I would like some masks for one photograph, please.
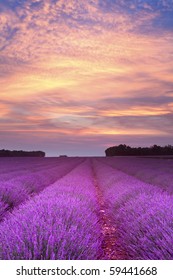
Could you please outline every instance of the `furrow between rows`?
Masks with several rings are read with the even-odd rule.
[[[0,221],[2,221],[9,213],[13,211],[14,208],[19,206],[20,204],[24,203],[29,199],[37,195],[46,188],[69,173],[78,165],[84,160],[74,160],[72,161],[68,161],[61,165],[53,168],[34,173],[29,174],[22,177],[18,179],[14,179],[10,181],[3,183],[0,182]]]
[[[37,259],[41,260],[48,259],[64,259],[68,260],[73,259],[97,259],[98,253],[101,249],[101,234],[100,225],[98,221],[98,210],[97,201],[93,184],[93,176],[90,164],[86,161],[79,165],[63,178],[59,180],[43,191],[38,195],[25,203],[14,210],[12,214],[0,224],[0,259],[19,259],[32,260]]]
[[[116,242],[116,236],[115,234],[117,230],[115,225],[111,217],[108,212],[108,208],[107,207],[105,198],[101,189],[98,183],[94,165],[92,161],[92,168],[93,172],[94,184],[98,201],[99,207],[99,221],[101,226],[102,238],[102,255],[98,258],[102,259],[115,260],[121,259],[126,257],[126,256],[125,252],[119,251],[121,250],[118,251],[115,246]]]
[[[157,187],[143,182],[120,171],[114,169],[98,160],[94,160],[95,171],[100,189],[107,204],[107,211],[111,218],[113,225],[116,226],[115,235],[115,250],[126,252],[126,255],[125,259],[156,259],[161,260],[166,259],[173,260],[173,250],[172,246],[173,242],[173,202],[172,197],[168,192],[164,191]]]

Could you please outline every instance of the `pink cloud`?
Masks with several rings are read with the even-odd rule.
[[[167,31],[160,34],[139,32],[141,25],[150,28],[152,21],[158,17],[159,11],[148,12],[147,5],[135,15],[126,12],[117,5],[115,9],[105,10],[99,6],[99,1],[66,1],[60,0],[53,4],[49,1],[44,1],[37,8],[33,8],[31,4],[38,1],[28,1],[22,6],[18,6],[15,13],[4,6],[0,18],[0,30],[2,37],[0,44],[2,49],[0,58],[1,70],[0,76],[1,88],[0,98],[5,105],[1,105],[1,131],[35,131],[41,135],[42,131],[71,136],[75,133],[80,136],[109,135],[156,134],[164,135],[173,133],[165,131],[163,127],[158,128],[147,127],[148,123],[142,127],[129,128],[117,126],[116,131],[111,128],[112,122],[108,125],[110,118],[122,116],[126,117],[133,116],[157,117],[172,113],[172,103],[154,105],[150,104],[118,104],[116,108],[104,107],[104,98],[116,98],[139,97],[145,95],[150,95],[155,98],[165,95],[172,89],[172,33]],[[100,123],[98,128],[94,121],[99,119],[99,117],[107,119],[105,125]],[[9,30],[17,31],[9,37]],[[102,102],[102,109],[98,106]],[[120,3],[124,5],[124,0]]]

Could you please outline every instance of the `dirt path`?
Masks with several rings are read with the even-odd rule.
[[[95,189],[96,189],[97,197],[100,208],[99,213],[99,220],[100,222],[103,239],[102,245],[103,253],[100,257],[99,259],[114,260],[119,260],[126,259],[126,255],[125,252],[121,252],[120,250],[116,249],[116,228],[113,223],[112,219],[109,214],[107,208],[103,195],[98,184],[93,162],[91,163],[93,172]]]

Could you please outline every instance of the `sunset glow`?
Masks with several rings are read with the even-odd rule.
[[[55,155],[65,153],[72,155],[103,155],[108,142],[113,145],[123,143],[134,146],[144,146],[156,144],[163,145],[172,144],[173,134],[172,124],[173,118],[173,2],[168,0],[125,1],[107,0],[80,1],[76,0],[23,0],[1,0],[0,5],[0,141],[1,148],[30,150],[41,149],[48,155]]]

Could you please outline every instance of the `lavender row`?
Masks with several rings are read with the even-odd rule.
[[[0,224],[0,259],[23,259],[28,260],[39,259],[43,260],[64,259],[68,260],[83,259],[97,259],[98,255],[101,251],[101,241],[100,228],[97,215],[97,204],[95,190],[93,184],[93,180],[92,171],[89,162],[86,161],[74,169],[67,175],[56,182],[44,191],[15,210],[9,216],[4,222]]]
[[[17,180],[19,179],[20,180],[26,176],[28,176],[30,174],[31,176],[37,174],[39,174],[41,172],[47,171],[57,167],[65,163],[65,162],[56,161],[58,162],[51,161],[53,162],[48,162],[43,166],[32,166],[29,168],[25,168],[18,170],[10,172],[10,170],[8,173],[0,175],[0,183],[7,182],[14,179]],[[25,165],[24,161],[23,163],[23,167]]]
[[[10,180],[11,178],[18,177],[22,176],[29,173],[30,172],[38,172],[38,171],[54,167],[58,165],[58,164],[62,164],[64,161],[64,159],[54,158],[45,159],[41,161],[40,161],[39,157],[38,160],[33,160],[33,158],[29,158],[29,160],[24,158],[22,158],[22,160],[20,163],[14,159],[13,160],[13,165],[11,160],[10,162],[12,164],[10,165],[7,160],[4,165],[5,165],[5,170],[3,173],[1,169],[0,180],[0,182]],[[14,168],[15,165],[15,170]],[[21,164],[22,162],[22,166]]]
[[[168,191],[169,193],[173,194],[173,159],[163,159],[147,158],[125,157],[115,157],[113,158],[105,158],[104,161],[106,163],[113,167],[114,167],[130,175],[132,175],[139,179],[151,184],[157,185],[163,189]]]
[[[41,170],[38,172],[33,173],[28,172],[26,175],[12,179],[7,182],[0,182],[0,221],[7,215],[9,211],[12,211],[12,209],[25,201],[32,195],[32,196],[38,193],[51,184],[69,172],[79,164],[81,163],[82,159],[65,160],[64,163],[53,168],[49,168],[46,170]]]
[[[48,160],[49,162],[49,159],[47,158],[40,158],[34,157],[36,158],[26,157],[1,157],[0,160],[0,174],[3,174],[15,171],[22,169],[26,169],[32,167],[44,165],[46,162],[46,165]]]
[[[115,252],[120,255],[124,255],[126,259],[156,259],[161,260],[166,259],[173,260],[173,246],[172,248],[173,240],[173,199],[170,194],[153,185],[147,184],[120,171],[114,169],[100,162],[95,160],[94,165],[95,170],[98,182],[107,203],[107,209],[112,219],[113,225],[117,228],[115,235],[117,241],[114,247]]]

